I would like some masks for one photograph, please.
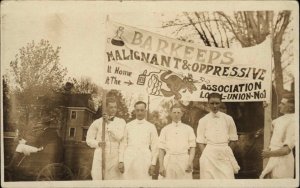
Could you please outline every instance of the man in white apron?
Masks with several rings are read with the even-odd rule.
[[[183,114],[181,107],[178,105],[174,105],[171,109],[171,113],[172,123],[164,127],[161,131],[159,139],[159,157],[160,171],[161,179],[192,179],[193,160],[195,155],[195,148],[196,146],[194,130],[190,126],[185,124],[181,122],[181,118]]]
[[[103,117],[94,121],[89,128],[87,134],[86,141],[89,146],[95,149],[92,167],[91,174],[93,180],[102,180],[102,148],[105,144],[105,169],[104,180],[115,180],[122,179],[122,175],[119,170],[118,166],[119,160],[120,143],[123,137],[125,127],[126,123],[125,120],[117,117],[115,117],[117,110],[117,105],[116,101],[112,99],[107,99],[107,114],[104,114]],[[105,142],[102,141],[102,124],[103,118],[106,123]]]
[[[200,179],[234,179],[234,174],[238,173],[240,168],[233,154],[232,149],[228,145],[233,145],[234,142],[238,140],[237,132],[236,127],[234,121],[232,117],[224,113],[219,111],[220,106],[222,98],[220,94],[216,93],[212,93],[208,95],[208,104],[210,108],[211,112],[199,120],[197,131],[197,137],[196,141],[200,149],[201,154],[200,159]]]
[[[295,145],[295,126],[296,122],[294,110],[294,99],[283,98],[279,106],[279,110],[284,115],[272,121],[272,125],[273,131],[270,143],[269,150],[262,151],[262,156],[265,158],[270,158],[265,168],[262,172],[260,176],[261,179],[268,175],[272,178],[294,178],[294,157],[292,152],[291,152]]]
[[[154,125],[149,122],[145,120],[146,112],[146,103],[139,101],[135,104],[135,109],[136,119],[130,122],[126,126],[124,136],[122,143],[122,151],[120,154],[120,163],[119,165],[120,171],[124,173],[124,179],[128,180],[137,179],[144,180],[151,179],[155,171],[155,167],[158,155],[158,151],[157,147],[158,137],[157,131]]]

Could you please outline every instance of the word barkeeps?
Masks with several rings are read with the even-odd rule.
[[[160,53],[164,54],[168,56],[174,56],[178,58],[190,60],[201,63],[206,63],[211,64],[209,63],[226,64],[232,64],[234,61],[233,57],[233,53],[229,51],[223,50],[204,49],[191,46],[181,43],[181,44],[177,41],[172,40],[163,38],[157,35],[154,35],[147,32],[143,32],[135,31],[132,39],[130,43],[132,45],[134,45],[147,51],[152,51],[156,53]]]

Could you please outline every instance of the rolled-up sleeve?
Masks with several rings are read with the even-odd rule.
[[[102,130],[99,130],[98,125],[101,124],[102,121],[100,120],[95,120],[90,126],[87,132],[86,141],[87,145],[91,147],[92,148],[99,148],[99,144],[98,146],[99,141],[97,139],[96,141],[97,137],[98,131],[100,131]]]
[[[238,139],[237,131],[235,123],[232,117],[229,117],[229,140],[232,141],[237,141]]]
[[[195,134],[193,129],[191,129],[193,128],[189,129],[188,142],[189,148],[192,147],[196,147],[196,139]]]
[[[293,121],[292,124],[290,124],[287,128],[285,138],[283,145],[289,146],[288,147],[292,150],[295,146],[295,130],[296,132],[295,128],[294,123]]]
[[[158,134],[156,129],[154,125],[152,126],[151,135],[151,151],[152,155],[151,162],[152,165],[156,165],[157,160],[159,152],[158,147]]]
[[[205,125],[206,127],[205,122],[205,121],[203,118],[199,120],[197,130],[197,135],[196,142],[199,143],[206,144],[207,142],[205,138]]]
[[[160,133],[159,139],[158,148],[166,150],[166,133],[165,128],[162,128],[161,132]]]

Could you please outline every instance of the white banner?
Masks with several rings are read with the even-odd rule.
[[[104,76],[105,74],[104,87],[107,89],[114,89],[138,93],[146,93],[152,95],[192,101],[207,101],[207,97],[208,93],[215,92],[222,94],[223,101],[269,101],[270,90],[271,86],[271,52],[270,39],[266,39],[263,43],[253,47],[243,48],[217,48],[201,46],[191,43],[181,41],[163,36],[150,32],[121,24],[109,21],[106,28],[107,34],[105,57]]]

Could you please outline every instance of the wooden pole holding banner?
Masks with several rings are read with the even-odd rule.
[[[150,114],[150,95],[148,95],[147,108],[147,118],[148,122],[149,120],[150,116],[149,118]]]
[[[270,88],[270,93],[267,93],[267,95],[269,94],[270,95],[270,99],[269,103],[265,102],[264,107],[264,143],[263,147],[265,151],[269,146],[271,137],[272,115],[272,73],[273,55],[273,39],[274,35],[273,20],[274,13],[272,10],[271,17],[271,21],[270,28],[271,26],[271,31],[270,35],[271,35],[270,39],[271,57],[271,64],[270,69],[271,73]],[[265,168],[267,164],[268,160],[268,158],[264,158],[266,159],[263,159],[263,168]]]
[[[101,142],[105,142],[105,138],[106,126],[106,122],[104,121],[103,114],[107,113],[106,112],[106,93],[107,93],[105,89],[102,97],[102,129]],[[105,145],[101,147],[102,151],[102,169],[101,167],[102,171],[102,180],[104,180],[105,176]]]
[[[106,96],[107,92],[104,88],[102,99],[102,130],[101,141],[104,142],[105,142],[106,125],[106,122],[104,121],[103,114],[107,113],[106,112]],[[101,147],[102,151],[102,169],[102,180],[106,179],[105,178],[105,145]],[[107,30],[109,18],[109,14],[108,16],[107,14],[105,24]],[[104,54],[105,54],[107,43],[107,35],[105,35],[105,45]],[[104,32],[107,33],[107,31]]]

